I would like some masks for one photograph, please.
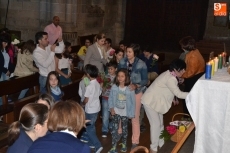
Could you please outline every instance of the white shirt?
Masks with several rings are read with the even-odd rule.
[[[39,69],[40,76],[41,75],[47,77],[49,72],[54,71],[55,71],[55,64],[54,55],[55,53],[51,51],[51,45],[48,45],[45,49],[45,50],[40,47],[39,48],[38,44],[33,53],[33,60],[34,60],[36,65]],[[64,50],[64,44],[62,40],[60,43],[59,41],[59,46],[56,47],[55,50]]]
[[[85,106],[85,112],[89,114],[95,113],[99,112],[101,108],[100,103],[99,97],[101,94],[101,89],[100,85],[97,81],[96,79],[92,80],[91,80],[89,84],[86,88],[85,94],[84,96],[89,98],[88,101]]]
[[[70,69],[68,68],[70,68],[69,58],[67,58],[61,57],[63,58],[59,59],[58,63],[58,67],[60,70],[66,68]]]
[[[69,131],[67,128],[66,130],[62,130],[59,132],[66,133],[67,133],[75,137],[76,137],[76,136],[73,131]]]

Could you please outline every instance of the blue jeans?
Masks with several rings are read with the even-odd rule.
[[[109,118],[110,115],[108,103],[108,100],[104,98],[102,98],[102,132],[107,132],[108,133]]]
[[[2,72],[0,79],[0,81],[2,81],[9,80],[9,76],[8,76],[4,73]],[[2,98],[0,96],[0,105],[2,105]]]
[[[40,75],[39,77],[40,91],[41,93],[43,91],[46,85],[46,83],[47,77],[43,76]]]
[[[21,91],[19,96],[18,99],[21,99],[25,97],[25,95],[29,89],[29,88],[25,89],[24,89]]]
[[[93,144],[91,145],[95,146],[95,150],[98,150],[101,146],[102,148],[102,146],[96,134],[96,132],[95,123],[97,119],[98,113],[93,113],[91,114],[85,113],[86,117],[86,120],[91,120],[89,121],[91,122],[87,123],[86,130],[89,140],[89,144]]]

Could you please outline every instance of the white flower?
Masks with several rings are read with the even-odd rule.
[[[158,60],[159,58],[160,57],[155,54],[153,54],[153,58]]]
[[[15,38],[14,41],[11,42],[11,44],[15,45],[20,43],[20,41],[19,40]]]

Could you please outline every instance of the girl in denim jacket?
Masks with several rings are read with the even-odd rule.
[[[135,114],[135,93],[129,89],[130,79],[128,72],[126,69],[119,69],[117,73],[114,84],[111,89],[108,101],[109,105],[110,112],[112,116],[111,130],[112,138],[112,147],[109,153],[117,153],[117,151],[116,147],[120,137],[118,133],[119,123],[121,122],[122,133],[121,135],[122,139],[122,143],[119,145],[122,145],[120,152],[126,152],[127,150],[127,145],[126,147],[128,132],[128,119],[130,118],[134,118]]]

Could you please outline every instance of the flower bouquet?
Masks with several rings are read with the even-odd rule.
[[[111,61],[113,58],[113,56],[115,52],[115,50],[110,50],[109,52],[108,61]]]
[[[110,89],[111,87],[111,83],[112,83],[110,78],[108,77],[106,77],[105,73],[99,73],[98,77],[97,78],[98,83],[101,84],[102,89]]]
[[[153,54],[153,56],[151,66],[153,67],[155,65],[159,58],[160,57],[155,54]]]

